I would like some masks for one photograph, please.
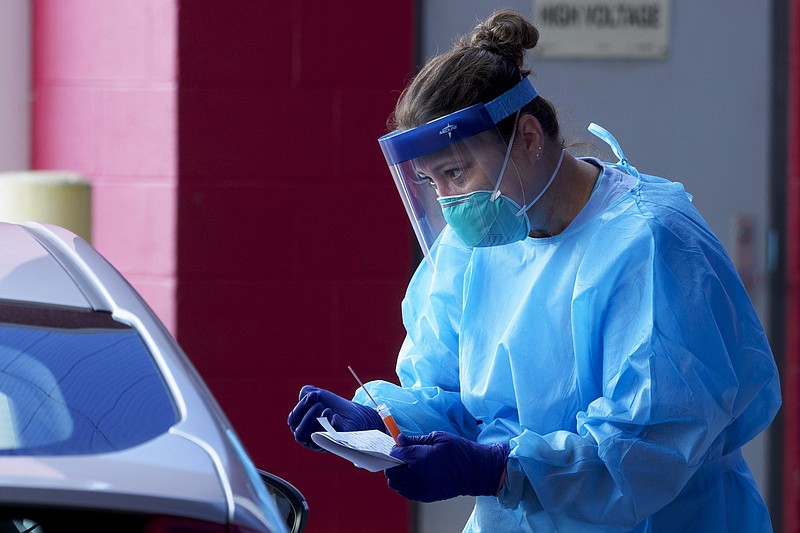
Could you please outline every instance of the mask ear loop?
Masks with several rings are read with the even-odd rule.
[[[521,109],[518,109],[515,116],[514,124],[504,159],[496,185],[490,197],[491,201],[495,201],[500,195],[499,188],[502,182],[510,157],[511,150],[513,145],[517,128],[517,124]]]
[[[558,162],[551,176],[545,186],[537,196],[528,204],[520,209],[516,214],[517,218],[523,214],[535,204],[545,193],[549,188],[553,182],[559,170],[564,158],[565,150],[562,149]]]

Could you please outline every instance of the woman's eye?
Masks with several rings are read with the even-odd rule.
[[[463,173],[462,169],[457,169],[453,168],[455,169],[449,169],[447,170],[443,173],[447,179],[452,180],[458,180],[462,178],[463,177]]]
[[[436,185],[434,181],[429,177],[425,175],[419,174],[416,177],[415,183],[419,184],[420,185],[424,185],[426,184],[436,188]]]

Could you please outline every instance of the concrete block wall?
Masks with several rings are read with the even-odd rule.
[[[33,5],[33,51],[32,168],[76,171],[91,181],[93,193],[93,244],[131,281],[171,330],[175,331],[176,241],[177,134],[176,4],[169,0],[119,0],[112,3],[99,0],[37,0]]]
[[[94,187],[94,243],[132,282],[172,330],[213,391],[259,466],[287,478],[306,494],[312,511],[308,531],[364,531],[378,524],[384,532],[409,530],[409,504],[386,487],[384,476],[357,469],[341,458],[306,451],[294,442],[285,421],[301,386],[310,382],[350,397],[356,385],[346,366],[351,364],[364,379],[394,379],[393,366],[403,336],[399,304],[412,269],[413,236],[376,140],[412,67],[413,14],[411,1],[330,3],[307,0],[268,2],[250,0],[37,0],[34,6],[34,69],[33,168],[70,169],[89,177]]]

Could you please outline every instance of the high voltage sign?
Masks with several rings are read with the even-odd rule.
[[[621,2],[590,0],[534,0],[534,21],[540,31],[540,42],[535,51],[539,57],[613,59],[618,58],[641,59],[665,57],[668,49],[668,34],[670,15],[670,0],[654,0]]]

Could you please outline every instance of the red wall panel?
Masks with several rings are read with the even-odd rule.
[[[301,386],[310,382],[349,397],[357,387],[346,366],[351,364],[366,379],[393,379],[396,354],[403,337],[399,305],[412,268],[412,233],[376,140],[411,69],[413,30],[412,2],[357,1],[345,4],[305,1],[259,3],[243,0],[224,2],[193,0],[179,3],[179,173],[177,250],[178,266],[178,338],[214,392],[258,464],[292,481],[309,498],[310,514],[309,531],[356,532],[377,524],[387,533],[409,531],[409,504],[386,486],[384,475],[360,470],[341,458],[310,452],[295,443],[285,422]]]

